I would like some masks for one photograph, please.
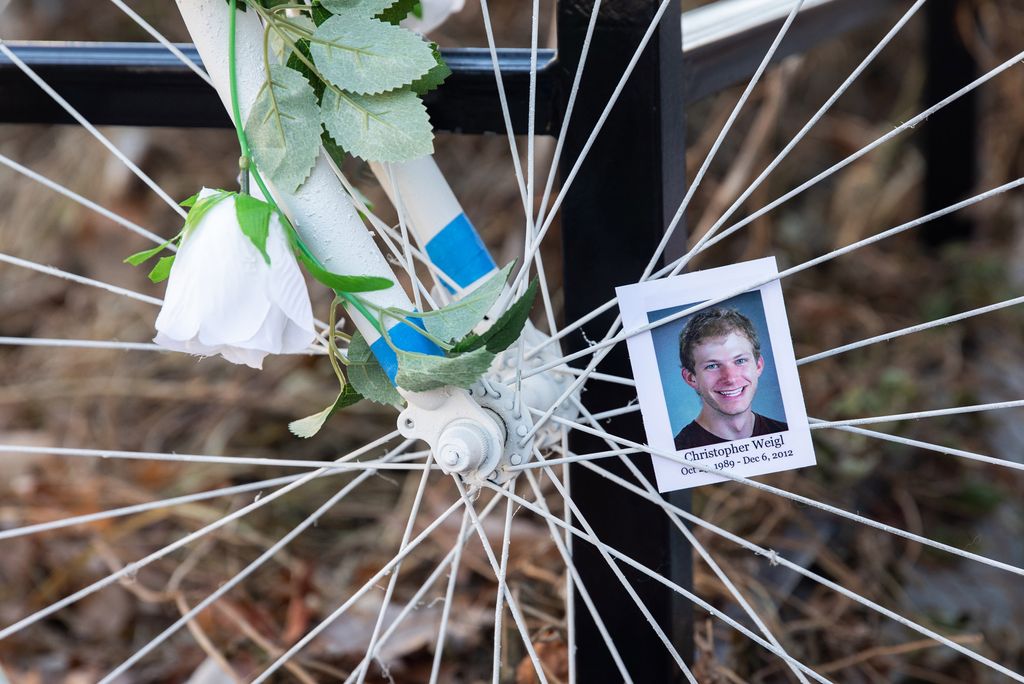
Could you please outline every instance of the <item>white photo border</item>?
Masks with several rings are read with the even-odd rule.
[[[675,453],[704,467],[749,477],[810,466],[816,463],[780,282],[775,280],[749,291],[760,291],[772,351],[788,430],[765,437],[755,437],[681,451],[676,449],[651,330],[629,337],[627,344],[648,443],[654,450]],[[755,283],[778,273],[775,257],[766,258],[685,274],[670,278],[623,286],[616,289],[625,330],[647,326],[649,312],[711,299],[733,292],[744,281]],[[729,478],[666,458],[652,456],[659,492],[668,492],[723,481]]]

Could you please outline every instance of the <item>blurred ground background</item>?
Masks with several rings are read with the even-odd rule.
[[[359,404],[306,443],[287,433],[287,421],[314,412],[331,399],[334,380],[325,359],[269,358],[264,371],[155,353],[1,347],[0,443],[316,459],[333,458],[394,428],[394,413]],[[730,483],[696,490],[694,512],[941,632],[1017,670],[1024,667],[1019,617],[1024,611],[1020,577],[936,552]],[[220,681],[251,678],[392,557],[405,523],[416,480],[387,475],[371,479],[250,580],[134,669],[124,682]],[[1018,191],[986,202],[963,214],[973,229],[967,237],[938,244],[919,235],[952,229],[946,224],[929,225],[790,278],[783,283],[797,356],[1019,295],[1024,281],[1024,204]],[[343,477],[318,481],[272,506],[1,643],[0,663],[10,682],[89,682],[107,672],[257,555],[335,491]],[[1021,480],[1015,471],[833,431],[816,432],[818,467],[764,478],[767,482],[1014,565],[1023,566]],[[1024,315],[1011,309],[804,366],[800,373],[809,414],[827,420],[1017,399],[1024,396]],[[1002,678],[860,606],[708,535],[699,534],[792,653],[827,677],[846,682],[989,682]],[[924,123],[700,258],[701,268],[775,253],[784,268],[921,215],[925,162],[919,146]],[[4,626],[252,500],[249,496],[184,506],[0,542],[0,621]],[[284,470],[6,455],[0,458],[0,528],[13,527],[293,472]],[[895,2],[894,14],[774,69],[742,116],[697,196],[688,219],[694,236],[711,224],[838,85],[906,6]],[[163,291],[120,260],[145,246],[143,240],[6,169],[0,169],[0,251],[159,296]],[[756,209],[924,108],[923,24],[918,16],[749,201],[744,211]],[[0,268],[0,336],[149,340],[155,308],[7,265]],[[178,231],[178,218],[79,128],[0,125],[0,152],[165,236]],[[517,255],[523,221],[504,137],[437,135],[437,157],[461,201],[502,263]],[[230,130],[106,129],[107,133],[174,197],[185,198],[202,185],[231,187],[238,150]],[[510,576],[550,675],[564,679],[563,568],[541,522],[522,512],[515,519]],[[111,5],[94,1],[13,1],[0,13],[0,38],[146,41],[148,37]],[[470,543],[461,569],[444,681],[479,681],[489,677],[494,581],[479,544]],[[1021,176],[1024,73],[1018,65],[979,90],[977,191]],[[1024,435],[1020,409],[881,426],[889,432],[1021,463]],[[702,682],[786,681],[786,668],[735,632],[698,614],[697,669]],[[375,591],[312,645],[280,681],[335,681],[359,662],[382,594]],[[961,2],[958,26],[982,71],[1020,51],[1024,9],[1019,2]],[[385,657],[395,682],[426,681],[442,584],[399,632]],[[688,166],[695,173],[739,93],[736,87],[690,108]],[[493,2],[500,45],[528,45],[529,17],[521,3]],[[422,580],[447,551],[459,528],[448,524],[403,566],[403,577]],[[484,45],[478,7],[473,2],[435,36],[442,45]],[[151,0],[131,4],[175,41],[189,40],[170,3]],[[697,593],[741,618],[718,580],[698,561],[695,565]],[[508,680],[534,681],[514,633],[507,632]],[[442,479],[428,491],[421,526],[447,507],[455,491]],[[366,170],[354,163],[347,169],[390,221],[393,217]],[[559,237],[553,233],[544,255],[559,307]],[[327,297],[317,290],[314,307],[325,317]],[[541,142],[541,170],[551,144]],[[399,588],[403,599],[419,584]]]

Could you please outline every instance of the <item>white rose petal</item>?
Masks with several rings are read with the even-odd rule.
[[[231,362],[261,369],[263,358],[269,354],[304,352],[315,339],[312,311],[306,286],[277,215],[271,217],[266,248],[271,260],[269,266],[252,241],[240,230],[235,211],[235,197],[231,196],[213,205],[183,239],[171,269],[163,307],[156,321],[156,343],[170,349],[203,356],[219,355]],[[204,190],[200,198],[211,193]]]

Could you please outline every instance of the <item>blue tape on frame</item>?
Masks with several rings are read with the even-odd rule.
[[[432,342],[405,323],[398,323],[387,330],[393,344],[404,351],[416,352],[430,355],[443,356],[443,351]],[[370,345],[371,350],[393,384],[399,367],[396,353],[382,336]],[[424,327],[420,319],[410,319],[417,325],[422,328]]]
[[[478,235],[475,229],[463,212],[461,213],[431,239],[425,246],[426,252],[434,264],[461,287],[465,287],[497,269],[496,265]]]

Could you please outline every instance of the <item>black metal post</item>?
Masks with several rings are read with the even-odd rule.
[[[671,3],[561,207],[567,321],[584,315],[613,296],[615,286],[637,281],[685,193],[684,85],[679,8]],[[572,467],[572,497],[602,540],[684,586],[690,586],[691,551],[671,540],[681,537],[660,509],[628,493],[584,467]],[[603,0],[574,114],[569,124],[562,164],[563,177],[571,168],[660,4],[654,0]],[[679,678],[678,668],[599,553],[587,543],[575,542],[574,558],[585,583],[634,681],[669,683]],[[623,571],[684,658],[692,656],[692,612],[662,585],[624,566]],[[581,600],[577,597],[577,651],[574,655],[580,682],[614,681],[618,675],[609,652]],[[558,14],[559,61],[570,81],[575,71],[594,0],[560,0]],[[595,382],[582,397],[593,412],[622,406],[631,395],[619,386]],[[585,326],[585,335],[575,335],[566,343],[573,351],[602,336],[615,318],[614,310]],[[617,418],[608,427],[610,432],[645,442],[641,422],[635,414]],[[618,346],[600,366],[613,374],[631,374],[624,346]],[[598,439],[579,434],[571,440],[572,449],[582,452],[604,450],[607,444]],[[601,464],[632,480],[627,470],[608,459]],[[650,475],[649,457],[637,457],[636,463]]]
[[[923,213],[930,213],[969,196],[973,191],[977,176],[977,96],[972,92],[960,98],[930,117],[922,131],[922,152],[926,162]],[[927,68],[924,91],[924,106],[931,106],[978,76],[978,68],[973,56],[962,39],[958,25],[958,10],[968,5],[958,0],[932,0],[924,7],[927,30],[925,56]],[[927,245],[937,246],[970,237],[972,226],[969,212],[956,212],[937,220],[931,229],[918,233]]]

